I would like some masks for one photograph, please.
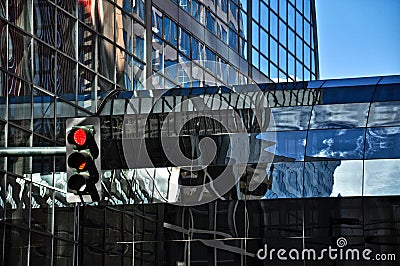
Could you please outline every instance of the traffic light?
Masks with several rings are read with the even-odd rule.
[[[89,118],[72,118],[67,120],[67,125],[66,142],[67,148],[66,152],[67,172],[67,187],[68,191],[67,200],[69,202],[78,202],[82,201],[87,202],[91,202],[100,201],[101,197],[101,183],[100,179],[101,161],[99,145],[100,147],[100,132],[99,119],[91,117]]]

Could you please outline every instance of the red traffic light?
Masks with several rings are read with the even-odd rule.
[[[87,133],[84,129],[80,128],[73,132],[73,137],[75,144],[81,146],[85,145],[87,138]]]

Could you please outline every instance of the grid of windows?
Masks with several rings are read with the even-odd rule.
[[[318,68],[315,61],[317,52],[315,48],[314,35],[316,31],[315,18],[311,10],[314,6],[314,1],[310,0],[293,0],[289,1],[281,0],[254,0],[252,3],[252,19],[251,23],[252,27],[252,64],[263,72],[272,80],[276,82],[307,80],[315,80],[318,76]]]

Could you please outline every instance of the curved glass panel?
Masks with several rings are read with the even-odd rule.
[[[376,90],[372,101],[399,101],[400,99],[400,95],[399,91],[400,87],[399,84],[387,84],[383,85],[378,85]]]
[[[309,130],[306,151],[306,155],[309,157],[330,158],[343,159],[362,159],[363,155],[364,145],[364,137],[365,129],[359,128],[361,129],[353,129],[331,130]]]
[[[286,162],[284,163],[274,163],[269,173],[272,178],[272,182],[271,189],[268,190],[264,196],[264,198],[270,199],[271,198],[295,198],[302,197],[303,192],[303,162]]]
[[[271,114],[275,120],[275,130],[306,130],[307,128],[311,110],[311,106],[303,106],[299,107],[293,107],[271,108]]]
[[[362,196],[363,171],[363,160],[344,160],[342,161],[335,161],[339,163],[333,174],[333,188],[332,192],[330,196],[332,197],[351,196]]]
[[[334,173],[336,169],[340,164],[340,161],[315,161],[311,162],[305,162],[304,167],[304,178],[303,197],[329,197],[332,193],[334,181]]]
[[[368,127],[385,126],[395,126],[400,125],[400,102],[376,102],[371,104],[371,106],[368,121]]]
[[[304,149],[306,138],[306,131],[286,131],[282,132],[275,132],[276,136],[275,135],[276,144],[275,146],[271,146],[265,149],[269,152],[275,153],[274,161],[278,162],[281,161],[300,161],[304,160]],[[275,137],[273,133],[270,132],[266,133],[261,133],[258,137],[264,140],[271,141],[271,137]]]
[[[310,128],[313,129],[338,128],[347,128],[362,127],[366,125],[367,116],[369,105],[369,103],[360,103],[358,104],[347,104],[325,105],[320,105],[314,106],[310,123]]]
[[[366,160],[364,167],[364,196],[372,196],[377,195],[381,196],[386,195],[398,195],[400,190],[400,186],[399,177],[398,173],[400,172],[400,160],[395,160],[391,159],[387,160]]]
[[[366,148],[365,157],[366,159],[385,158],[400,158],[400,127],[388,127],[384,128],[371,128],[367,129],[366,142]]]
[[[374,86],[362,86],[358,87],[346,87],[330,88],[326,89],[326,88],[322,89],[322,98],[321,103],[324,104],[347,103],[366,102],[370,102],[374,90]]]

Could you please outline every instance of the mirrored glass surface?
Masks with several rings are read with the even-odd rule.
[[[383,128],[368,128],[366,138],[366,151],[365,158],[369,159],[388,158],[400,158],[400,127],[385,127]]]
[[[340,161],[334,161],[336,164],[336,169],[333,169],[333,187],[330,197],[356,196],[362,196],[363,174],[363,160],[342,160]]]
[[[343,159],[363,159],[364,143],[364,139],[365,129],[361,128],[359,129],[353,129],[331,130],[310,130],[308,133],[308,138],[307,142],[306,153],[308,157],[330,158]]]
[[[302,106],[300,107],[293,107],[275,108],[271,108],[271,116],[273,117],[275,124],[275,129],[270,130],[306,130],[307,128],[311,110],[311,106]]]
[[[391,159],[387,160],[383,159],[384,160],[365,160],[364,165],[364,196],[375,196],[394,195],[398,195],[400,190],[400,182],[398,182],[398,174],[400,171],[400,160],[396,159]]]
[[[398,102],[375,102],[371,104],[371,106],[368,121],[368,127],[385,126],[395,126],[400,125],[400,102],[396,101]]]
[[[313,129],[338,128],[347,128],[362,127],[366,125],[368,111],[369,107],[369,103],[359,103],[357,104],[347,104],[325,105],[318,105],[314,106],[310,123],[310,128]]]
[[[276,142],[276,145],[270,146],[265,150],[275,154],[274,161],[278,162],[281,161],[300,161],[304,160],[304,156],[306,139],[306,131],[284,131],[280,132],[272,132],[262,133],[257,137],[264,140]]]

